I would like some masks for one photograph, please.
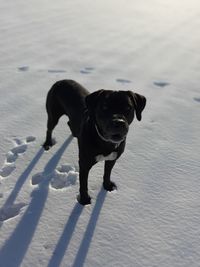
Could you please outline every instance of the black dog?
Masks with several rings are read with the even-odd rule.
[[[60,117],[64,114],[68,116],[69,120],[68,124],[74,137],[78,137],[79,155],[79,166],[80,194],[78,198],[79,203],[83,205],[90,204],[92,200],[88,194],[88,175],[91,167],[99,161],[105,160],[105,164],[103,180],[103,186],[106,191],[113,191],[116,187],[115,183],[110,180],[111,171],[116,161],[124,151],[127,134],[135,112],[137,120],[141,121],[141,114],[146,104],[146,99],[144,96],[128,91],[99,90],[90,94],[86,89],[76,82],[72,80],[63,80],[55,83],[50,90],[47,96],[46,108],[48,114],[47,133],[46,140],[43,146],[46,151],[52,146],[52,132]]]

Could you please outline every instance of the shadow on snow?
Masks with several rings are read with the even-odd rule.
[[[20,266],[26,253],[28,249],[36,229],[43,210],[48,195],[49,187],[49,179],[45,179],[39,185],[32,193],[31,197],[32,197],[31,201],[29,205],[19,223],[12,234],[3,246],[0,252],[0,261],[6,266]],[[6,202],[10,204],[16,198],[17,194],[36,163],[42,155],[42,150],[39,150],[33,160],[21,176],[15,187],[15,189]],[[55,169],[62,155],[74,137],[70,136],[68,138],[48,162],[44,169],[44,172],[47,177],[48,178],[48,174],[52,173]]]
[[[21,264],[30,244],[35,232],[48,196],[49,184],[51,178],[51,174],[57,166],[61,157],[73,138],[71,135],[68,138],[48,162],[43,171],[46,177],[32,193],[31,198],[32,198],[30,203],[19,223],[12,234],[3,246],[0,252],[0,262],[3,262],[4,266],[8,266],[19,267]],[[85,232],[74,260],[72,267],[82,267],[84,264],[96,226],[107,192],[102,189],[99,193]],[[48,267],[59,267],[65,254],[80,216],[84,208],[77,202],[72,210],[62,234],[56,246],[48,265]],[[19,178],[12,192],[6,201],[4,206],[12,205],[16,198],[24,183],[33,169],[34,167],[41,157],[43,153],[43,147],[37,153],[29,165]]]
[[[76,203],[70,215],[62,234],[60,238],[52,255],[52,257],[49,262],[48,267],[59,267],[66,252],[74,231],[79,218],[84,208],[84,206],[79,205],[81,204]],[[94,207],[89,221],[84,235],[80,245],[73,264],[72,267],[79,267],[83,266],[89,249],[90,245],[95,229],[98,219],[107,193],[103,188],[99,193],[97,197],[95,206]]]

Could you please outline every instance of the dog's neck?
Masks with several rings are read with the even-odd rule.
[[[108,139],[107,139],[101,134],[99,129],[98,128],[97,124],[95,122],[95,127],[97,134],[98,135],[100,139],[107,143],[113,144],[115,147],[115,149],[118,148],[123,141],[118,142],[114,142]]]

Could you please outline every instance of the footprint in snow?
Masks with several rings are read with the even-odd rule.
[[[52,73],[64,73],[67,71],[63,69],[47,69],[47,72]],[[30,67],[29,69],[29,66],[20,66],[19,68],[18,66],[18,71],[22,72],[26,72],[29,71]],[[40,72],[45,70],[38,69],[39,73]]]
[[[15,164],[11,163],[12,164],[6,163],[5,163],[3,167],[2,167],[0,171],[0,175],[2,178],[6,178],[7,177],[14,171],[16,167]]]
[[[163,81],[154,81],[154,85],[155,85],[159,87],[165,87],[169,85],[170,85],[170,83]]]
[[[7,163],[11,163],[15,162],[18,157],[18,154],[16,153],[12,153],[14,152],[10,151],[6,154],[8,155],[6,157]]]
[[[20,213],[27,204],[23,203],[17,203],[19,204],[14,204],[10,206],[4,207],[0,209],[0,222],[2,222],[12,218],[15,217],[20,214]]]
[[[47,179],[51,180],[50,181],[50,186],[54,189],[61,189],[75,185],[77,180],[78,174],[78,172],[76,172],[75,168],[67,164],[63,164],[65,165],[62,165],[56,169],[51,173],[47,175],[43,172],[38,173],[32,176],[32,185],[37,185],[46,180]]]
[[[29,70],[29,66],[20,66],[22,67],[18,67],[18,71],[23,72],[25,72]]]
[[[66,71],[67,70],[59,69],[48,69],[48,72],[51,73],[65,73]]]
[[[82,74],[88,74],[93,73],[91,72],[95,69],[92,67],[86,67],[80,70],[81,75]]]
[[[13,158],[19,156],[17,155],[22,154],[26,152],[27,148],[27,144],[26,143],[24,144],[18,145],[12,149],[8,152],[10,158],[12,158],[13,155]],[[7,158],[8,160],[8,155]]]
[[[119,79],[116,79],[117,82],[123,84],[131,83],[131,81],[130,80],[118,78]]]
[[[200,97],[195,97],[193,98],[194,100],[195,101],[200,103]]]
[[[26,143],[30,143],[35,141],[36,139],[37,138],[33,136],[30,136],[26,137]]]
[[[8,152],[6,156],[5,162],[1,169],[0,170],[0,177],[5,178],[9,176],[15,169],[16,168],[15,163],[19,155],[25,153],[28,147],[28,143],[29,144],[34,141],[35,141],[36,138],[33,136],[29,136],[24,139],[26,140],[21,140],[17,138],[16,137],[13,141],[15,146],[9,151]]]

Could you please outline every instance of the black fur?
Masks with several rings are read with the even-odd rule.
[[[130,91],[125,91],[99,90],[91,94],[82,86],[76,82],[71,80],[63,80],[55,83],[50,90],[47,96],[46,107],[48,116],[46,140],[43,146],[46,151],[53,145],[52,140],[52,132],[57,124],[60,117],[64,114],[68,116],[69,120],[68,124],[74,137],[77,137],[79,149],[79,170],[80,192],[78,200],[82,205],[91,204],[91,199],[88,193],[88,175],[91,168],[102,156],[113,156],[110,158],[106,158],[104,171],[103,182],[104,190],[113,191],[116,187],[115,183],[110,180],[111,171],[116,161],[124,151],[127,133],[130,125],[134,118],[136,112],[136,118],[140,121],[142,112],[146,104],[146,98]]]

